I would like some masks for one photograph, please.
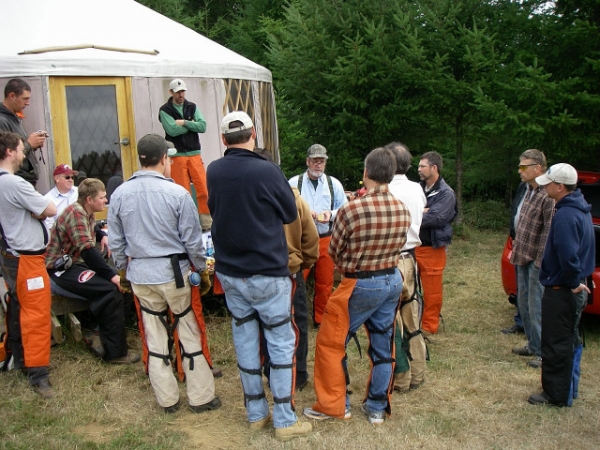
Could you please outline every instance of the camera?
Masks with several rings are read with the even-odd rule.
[[[72,260],[70,256],[68,255],[62,255],[61,257],[54,262],[54,269],[57,271],[64,271],[68,269],[72,266]]]

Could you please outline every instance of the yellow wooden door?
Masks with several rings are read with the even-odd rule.
[[[101,179],[107,187],[107,193],[111,194],[115,187],[130,177],[137,167],[137,154],[134,123],[131,82],[130,78],[116,77],[49,77],[50,99],[50,112],[52,120],[56,164],[69,164],[83,176]],[[96,215],[98,219],[107,217],[105,212]]]

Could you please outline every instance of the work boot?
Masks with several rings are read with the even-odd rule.
[[[83,333],[83,340],[84,342],[96,357],[101,358],[105,357],[105,352],[99,335],[92,331],[88,330]]]
[[[258,431],[266,428],[269,426],[272,417],[270,413],[266,416],[266,417],[257,421],[249,423],[249,429],[252,431]]]
[[[524,328],[516,324],[511,327],[501,329],[501,332],[504,334],[511,334],[524,333]]]
[[[218,409],[221,405],[222,404],[219,398],[220,397],[215,396],[210,402],[200,405],[189,405],[192,412],[196,413],[200,413]]]
[[[297,437],[305,436],[309,434],[312,430],[312,424],[298,420],[295,424],[285,428],[275,428],[275,439],[282,441],[287,441]]]
[[[38,382],[32,385],[32,387],[36,393],[40,395],[42,398],[49,399],[55,398],[56,395],[53,389],[50,385],[48,378],[43,378]]]
[[[172,414],[176,412],[180,409],[181,404],[179,400],[175,403],[175,404],[168,407],[163,407],[164,412],[168,414]]]
[[[106,360],[107,363],[117,365],[125,365],[132,364],[136,363],[140,361],[140,355],[137,353],[130,351],[128,351],[126,355],[121,357],[110,359],[111,360]]]
[[[527,345],[526,345],[522,347],[516,347],[512,349],[512,353],[522,356],[535,356],[533,352],[529,349]]]

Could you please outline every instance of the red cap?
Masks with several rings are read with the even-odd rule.
[[[65,164],[61,164],[56,167],[53,173],[53,176],[62,175],[70,175],[77,176],[78,172],[73,170],[69,165]]]

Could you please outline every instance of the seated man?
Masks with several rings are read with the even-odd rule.
[[[98,179],[90,178],[85,180],[79,185],[77,202],[67,207],[63,213],[58,217],[52,230],[51,239],[46,252],[46,267],[52,281],[62,288],[89,300],[92,317],[98,323],[100,340],[89,338],[85,340],[96,355],[113,364],[130,364],[139,361],[139,355],[128,351],[124,321],[124,309],[119,274],[109,266],[96,248],[95,221],[94,213],[104,210],[106,203],[105,185]]]

